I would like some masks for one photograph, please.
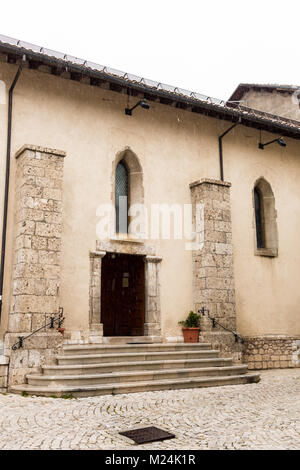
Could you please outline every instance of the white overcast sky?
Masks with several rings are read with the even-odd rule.
[[[300,1],[254,0],[250,2],[233,0],[220,1],[216,0],[79,0],[16,0],[9,2],[1,2],[0,17],[0,33],[46,47],[172,85],[178,86],[219,98],[227,98],[240,82],[255,83],[275,83],[300,85],[299,70],[299,52],[300,46],[299,33]]]

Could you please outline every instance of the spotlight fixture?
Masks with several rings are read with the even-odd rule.
[[[284,138],[278,138],[264,144],[260,143],[258,144],[258,148],[262,150],[264,149],[264,147],[275,142],[276,142],[282,147],[286,147],[286,144],[284,140],[282,139]]]
[[[129,109],[130,108],[125,108],[125,114],[130,116],[132,115],[132,111],[137,107],[140,106],[144,109],[148,109],[147,110],[151,107],[150,106],[146,100],[140,100],[136,105]]]

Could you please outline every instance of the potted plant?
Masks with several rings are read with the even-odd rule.
[[[182,327],[183,334],[185,343],[195,343],[199,342],[200,320],[200,315],[199,315],[192,311],[191,310],[188,316],[187,316],[186,320],[179,322],[179,323]]]

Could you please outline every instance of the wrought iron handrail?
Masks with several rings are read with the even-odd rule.
[[[51,315],[50,322],[37,329],[25,337],[23,336],[19,336],[19,338],[17,342],[12,346],[12,350],[16,350],[22,348],[23,346],[24,341],[36,334],[38,332],[48,327],[52,329],[53,329],[56,322],[58,322],[58,328],[60,328],[63,323],[65,319],[63,316],[63,308],[59,308],[59,313],[57,317],[56,318],[53,314],[52,317]]]
[[[235,342],[238,342],[240,339],[240,341],[242,345],[245,341],[243,337],[238,333],[235,331],[228,328],[223,325],[215,318],[210,316],[209,310],[204,307],[202,309],[198,310],[198,313],[201,313],[204,317],[207,313],[207,317],[212,321],[212,325],[214,328],[217,324],[218,325],[225,330],[233,334],[235,338]]]

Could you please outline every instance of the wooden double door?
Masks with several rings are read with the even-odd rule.
[[[143,256],[112,253],[108,253],[102,258],[101,279],[101,321],[103,325],[104,336],[142,336],[144,333],[145,309],[145,269]]]

